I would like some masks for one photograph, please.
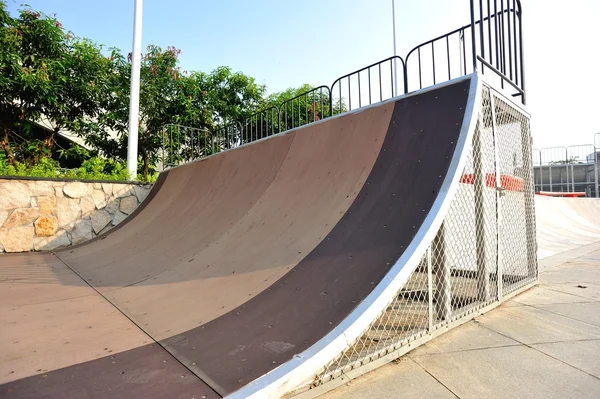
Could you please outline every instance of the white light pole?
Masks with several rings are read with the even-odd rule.
[[[396,33],[395,12],[395,0],[392,0],[392,4],[393,34],[393,44],[394,56],[397,56],[396,43]],[[395,86],[394,91],[395,89],[395,96],[399,96],[398,87],[398,77],[397,64],[397,60],[395,57],[394,62]]]
[[[132,179],[135,180],[137,172],[138,144],[139,112],[140,71],[141,55],[142,19],[143,0],[134,0],[135,4],[134,9],[134,21],[133,46],[131,60],[130,98],[129,119],[128,143],[127,152],[127,169]]]

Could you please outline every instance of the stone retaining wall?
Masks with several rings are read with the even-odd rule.
[[[152,186],[126,183],[99,183],[95,182],[0,179],[0,252],[17,252],[47,250],[74,245],[90,239],[109,230],[124,220],[146,198]]]

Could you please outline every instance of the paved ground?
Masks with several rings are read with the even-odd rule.
[[[540,260],[540,284],[488,313],[416,349],[395,362],[382,367],[322,396],[326,399],[383,398],[410,397],[421,398],[596,398],[600,397],[600,242]]]

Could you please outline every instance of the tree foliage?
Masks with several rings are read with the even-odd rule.
[[[4,173],[56,174],[58,163],[66,160],[82,165],[81,176],[123,176],[121,168],[126,157],[130,94],[131,54],[127,55],[115,48],[108,49],[88,39],[76,37],[73,33],[67,32],[56,18],[24,6],[14,18],[6,10],[5,2],[0,0],[0,151]],[[183,70],[179,60],[180,50],[172,46],[165,48],[150,44],[142,55],[140,75],[140,102],[138,147],[139,153],[138,172],[146,180],[155,175],[157,165],[161,162],[161,152],[167,144],[176,159],[188,159],[192,156],[209,154],[240,143],[239,131],[230,137],[217,135],[222,127],[261,123],[261,128],[277,132],[327,117],[332,113],[328,90],[314,90],[307,85],[266,96],[266,87],[244,73],[222,66],[208,72]],[[57,149],[57,136],[67,131],[81,138],[88,149],[75,145]],[[268,118],[258,118],[257,111],[270,107],[277,110]],[[248,139],[259,138],[257,126],[251,126]],[[173,137],[172,126],[186,126]],[[278,111],[281,104],[285,105],[285,114]]]

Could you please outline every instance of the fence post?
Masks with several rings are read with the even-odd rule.
[[[487,264],[487,260],[488,246],[485,231],[486,224],[485,217],[486,213],[485,194],[485,190],[487,179],[484,166],[483,141],[480,131],[476,131],[473,137],[473,160],[474,172],[475,222],[476,248],[477,277],[478,287],[478,300],[484,302],[488,302],[490,298],[490,282]],[[493,98],[490,103],[492,115],[492,134],[495,134],[494,105]],[[493,93],[489,95],[493,97]]]
[[[431,244],[426,253],[427,267],[428,291],[428,331],[430,335],[433,331],[433,278],[432,255],[432,248]]]
[[[433,252],[432,256],[433,258],[432,266],[435,277],[435,281],[436,287],[435,292],[436,314],[438,319],[449,322],[452,311],[452,296],[451,275],[450,266],[447,262],[446,255],[445,227],[443,222],[432,244]]]
[[[600,133],[596,133],[594,136],[594,194],[596,198],[600,198],[598,195],[598,147],[596,147],[596,138]]]
[[[519,48],[521,76],[521,88],[523,92],[522,95],[522,101],[523,105],[526,105],[526,93],[525,78],[524,57],[523,42],[524,44],[523,35],[522,25],[523,19],[522,8],[520,0],[516,0],[518,5],[519,13]]]
[[[470,12],[471,24],[472,42],[472,46],[473,68],[473,72],[477,72],[477,53],[476,46],[475,23],[475,19],[474,0],[470,0]]]

